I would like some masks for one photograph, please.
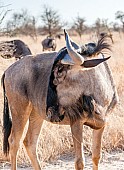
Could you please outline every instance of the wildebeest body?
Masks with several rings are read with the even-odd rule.
[[[23,94],[23,98],[24,96],[25,98],[33,103],[34,107],[36,107],[40,115],[43,115],[40,113],[46,113],[46,100],[48,87],[49,83],[49,79],[54,60],[56,53],[56,52],[49,54],[45,54],[39,55],[33,58],[33,57],[28,56],[20,61],[18,61],[11,66],[9,68],[6,72],[6,76],[9,76],[9,80],[7,77],[7,84],[10,84],[11,92],[14,93],[18,93]],[[16,84],[12,83],[15,79],[17,83]],[[16,69],[16,74],[15,72]],[[23,75],[22,73],[23,71]]]
[[[83,96],[91,96],[94,101],[95,108],[95,112],[99,114],[104,117],[106,114],[107,110],[113,99],[113,104],[116,100],[116,96],[113,82],[112,78],[110,74],[106,68],[107,63],[100,64],[100,65],[94,68],[80,71],[76,72],[76,68],[73,70],[68,70],[68,73],[65,78],[65,81],[61,82],[57,87],[55,87],[56,92],[51,89],[54,96],[52,102],[53,103],[49,102],[47,107],[47,99],[48,88],[50,80],[51,72],[54,62],[56,60],[56,52],[52,53],[39,55],[35,57],[27,57],[20,62],[13,63],[13,67],[9,66],[11,67],[6,72],[7,80],[7,84],[11,84],[11,94],[16,92],[22,94],[25,98],[33,103],[33,107],[37,109],[38,113],[42,116],[44,115],[41,113],[46,113],[46,110],[49,104],[55,106],[59,99],[59,104],[65,109],[67,114],[72,120],[83,116],[79,105],[82,105],[79,101],[80,98],[83,98]],[[54,98],[57,92],[58,99]],[[13,85],[12,81],[16,81],[17,83]],[[14,73],[16,69],[16,74]],[[23,71],[23,76],[22,74]],[[82,109],[83,111],[83,106]]]
[[[117,102],[117,95],[111,72],[108,66],[107,62],[101,63],[107,59],[97,60],[97,61],[93,59],[88,66],[87,56],[86,58],[82,56],[73,49],[69,37],[66,32],[66,42],[67,50],[62,49],[62,53],[46,53],[32,57],[28,56],[18,61],[9,67],[5,72],[2,80],[4,89],[4,99],[6,99],[4,113],[4,121],[8,114],[8,102],[10,107],[12,119],[12,129],[7,127],[9,124],[4,123],[4,151],[6,155],[9,150],[9,146],[10,143],[10,151],[12,170],[16,170],[16,156],[20,139],[27,120],[29,120],[29,124],[28,131],[24,140],[24,143],[33,166],[36,170],[40,170],[40,166],[37,159],[36,152],[36,146],[41,127],[43,120],[48,120],[47,111],[50,107],[57,112],[57,108],[61,119],[59,124],[70,124],[73,138],[76,157],[75,166],[76,170],[83,170],[84,166],[83,155],[81,151],[82,139],[82,130],[83,124],[87,125],[98,130],[93,130],[93,147],[92,151],[93,169],[98,170],[98,164],[100,156],[100,152],[102,135],[106,121],[107,112],[114,108]],[[96,49],[101,49],[106,47],[106,44],[99,44],[100,48],[96,45]],[[97,54],[99,50],[92,50]],[[61,117],[61,112],[64,113],[64,117]],[[9,144],[8,143],[8,136],[9,138]]]

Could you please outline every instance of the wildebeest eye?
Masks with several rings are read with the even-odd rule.
[[[63,74],[63,72],[58,72],[58,76],[61,77]]]

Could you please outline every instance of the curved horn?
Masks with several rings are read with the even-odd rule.
[[[64,30],[65,35],[66,45],[68,53],[73,60],[75,64],[80,65],[82,65],[84,63],[84,59],[81,55],[76,52],[76,51],[72,46],[68,33],[67,34],[66,30]]]
[[[94,67],[107,60],[112,56],[108,56],[110,57],[99,59],[95,59],[83,61],[85,62],[81,65],[84,66],[85,68],[89,68]]]

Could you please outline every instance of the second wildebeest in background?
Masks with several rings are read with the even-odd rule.
[[[48,37],[46,38],[41,42],[43,51],[47,50],[51,51],[49,50],[55,51],[56,50],[56,46],[57,46],[55,38],[51,37]]]
[[[27,45],[28,44],[25,44],[22,40],[18,40],[18,39],[16,40],[6,41],[0,42],[0,54],[3,58],[8,59],[14,57],[15,57],[16,60],[20,59],[28,55],[31,55],[32,54],[31,51]]]

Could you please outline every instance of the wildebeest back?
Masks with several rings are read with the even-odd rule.
[[[6,93],[21,95],[21,97],[23,93],[24,98],[25,98],[32,103],[33,103],[34,107],[39,113],[40,115],[43,111],[45,114],[46,110],[46,102],[48,89],[50,74],[51,76],[51,70],[57,53],[55,52],[51,52],[53,53],[48,53],[40,54],[34,57],[27,57],[20,60],[16,62],[6,70],[5,79]]]

